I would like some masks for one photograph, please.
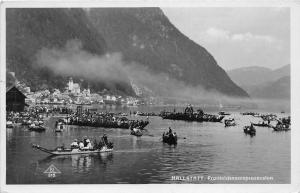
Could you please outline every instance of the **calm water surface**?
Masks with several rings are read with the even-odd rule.
[[[119,129],[111,129],[68,126],[63,133],[55,133],[51,128],[42,133],[28,131],[26,127],[21,126],[13,129],[7,129],[7,184],[14,184],[64,184],[81,183],[85,184],[112,183],[290,183],[290,148],[290,132],[273,132],[271,128],[257,127],[257,135],[253,137],[244,134],[242,129],[244,125],[248,125],[251,121],[256,122],[260,119],[249,116],[242,116],[238,113],[233,113],[230,117],[235,117],[238,126],[224,128],[224,123],[203,123],[163,120],[159,117],[150,117],[150,124],[146,127],[147,131],[142,137],[129,136],[129,130]],[[64,144],[68,146],[75,138],[80,139],[85,136],[91,139],[99,139],[105,132],[114,143],[114,152],[101,154],[89,155],[58,156],[52,157],[45,153],[31,148],[31,142],[51,149]],[[206,176],[270,176],[275,180],[267,181],[213,181],[207,180]],[[161,141],[161,135],[170,125],[179,137],[177,147],[165,145]],[[196,181],[173,181],[172,176],[192,176],[205,176],[204,180]],[[52,164],[62,172],[54,178],[49,178],[43,172]],[[46,123],[53,129],[55,118],[50,118]],[[140,119],[146,117],[130,116],[129,119]],[[279,116],[287,116],[285,113]]]

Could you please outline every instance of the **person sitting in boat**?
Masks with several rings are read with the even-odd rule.
[[[172,130],[170,126],[169,129],[168,133],[169,135],[172,134]]]
[[[91,143],[89,139],[87,141],[87,149],[93,149],[92,143]]]
[[[79,144],[79,149],[84,149],[84,145],[83,141],[80,141]]]
[[[106,134],[104,134],[102,138],[102,140],[105,146],[107,146],[108,142],[108,139]]]
[[[87,140],[87,138],[84,138],[83,141],[84,147],[86,147],[88,143]]]
[[[77,139],[75,139],[71,144],[71,149],[74,149],[79,147]]]

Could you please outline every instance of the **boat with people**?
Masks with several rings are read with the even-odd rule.
[[[256,135],[256,130],[252,123],[251,124],[250,126],[245,126],[244,129],[244,133],[247,134],[252,135]]]
[[[55,132],[62,132],[63,131],[65,126],[65,122],[58,120],[60,121],[56,121],[55,126]]]
[[[46,153],[53,155],[67,155],[82,154],[101,153],[108,152],[112,152],[113,150],[113,143],[108,141],[106,134],[105,133],[98,144],[95,140],[94,145],[95,146],[93,146],[90,140],[85,138],[84,140],[78,142],[76,138],[72,143],[70,148],[66,148],[63,146],[58,147],[54,149],[48,149],[36,144],[32,144],[32,148],[37,149]]]
[[[291,130],[290,125],[283,122],[279,120],[278,121],[276,125],[277,126],[272,126],[273,130],[276,131],[287,131]]]
[[[284,117],[279,119],[279,121],[280,121],[284,124],[291,125],[291,118],[289,115],[288,117]]]
[[[255,123],[251,123],[255,126],[262,127],[269,127],[271,126],[267,123],[263,121],[264,122]]]
[[[234,118],[228,118],[230,119],[225,119],[224,121],[225,127],[234,126],[236,126],[236,123]]]
[[[28,126],[28,129],[31,131],[42,132],[46,130],[46,129],[42,123],[41,124],[36,122],[33,122],[32,124]]]
[[[166,143],[170,145],[177,145],[177,136],[175,131],[174,133],[170,127],[169,126],[169,130],[166,132],[164,132],[162,137],[163,143]]]
[[[250,115],[256,117],[260,116],[259,113],[255,112],[244,112],[240,114],[245,115]]]
[[[217,114],[222,115],[230,115],[230,113],[227,113],[223,111],[221,111]]]
[[[138,128],[132,128],[130,132],[131,135],[134,135],[138,137],[142,136],[143,134],[142,130],[137,127]]]
[[[128,118],[115,116],[113,114],[109,113],[92,113],[87,112],[83,113],[77,113],[69,115],[67,119],[68,119],[67,124],[70,125],[87,126],[94,127],[115,128],[129,129],[131,125],[132,126],[135,127],[140,126],[140,128],[144,128],[145,127],[149,124],[149,120],[129,120]]]
[[[6,121],[6,128],[13,128],[13,122],[11,121]]]
[[[190,105],[189,105],[185,108],[184,112],[176,112],[174,108],[174,112],[168,112],[164,111],[160,113],[160,115],[163,119],[178,120],[188,121],[205,122],[221,122],[222,120],[225,116],[223,115],[217,115],[205,114],[203,110],[202,109],[198,109],[195,113],[192,106]]]
[[[135,115],[140,116],[158,116],[156,113],[152,112],[144,112],[136,111],[138,112],[133,112]]]
[[[267,114],[259,116],[265,121],[268,121],[268,123],[272,121],[276,121],[277,119],[277,115],[273,114]]]
[[[89,149],[69,148],[58,147],[53,150],[47,149],[35,144],[33,144],[32,147],[42,151],[48,153],[52,155],[66,155],[83,154],[98,153],[109,152],[113,151],[113,148],[103,147],[100,149]]]

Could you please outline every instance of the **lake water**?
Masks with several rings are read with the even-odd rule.
[[[238,126],[225,128],[223,123],[191,122],[163,120],[159,117],[149,117],[150,123],[146,128],[147,132],[141,137],[129,135],[129,130],[119,129],[111,129],[68,126],[63,133],[55,133],[51,128],[42,133],[32,132],[22,126],[11,129],[6,128],[7,146],[7,184],[67,184],[138,183],[290,183],[291,167],[291,132],[275,132],[270,128],[256,127],[257,131],[256,136],[251,137],[243,133],[243,126],[247,125],[252,121],[257,123],[259,119],[249,116],[243,116],[237,111],[230,116],[235,118]],[[51,149],[64,144],[68,146],[75,138],[80,139],[85,136],[91,139],[99,139],[104,133],[108,134],[110,140],[114,141],[114,152],[101,154],[91,155],[56,156],[52,157],[45,153],[31,148],[31,144],[35,143]],[[241,177],[245,176],[272,177],[274,180],[252,181],[237,180],[233,181],[221,180],[210,180],[208,176],[222,176]],[[162,133],[170,126],[179,136],[177,147],[171,146],[161,143]],[[61,173],[50,179],[44,172],[52,163]],[[204,177],[199,180],[187,180],[188,176]],[[53,128],[55,119],[51,118],[46,123]],[[146,117],[129,116],[130,119],[142,119]],[[282,117],[288,114],[277,114]]]

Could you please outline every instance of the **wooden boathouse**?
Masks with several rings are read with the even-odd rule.
[[[7,88],[6,97],[6,111],[12,111],[17,112],[24,111],[25,106],[27,106],[27,104],[25,102],[25,98],[27,98],[21,91],[14,86],[13,86],[8,89]]]

